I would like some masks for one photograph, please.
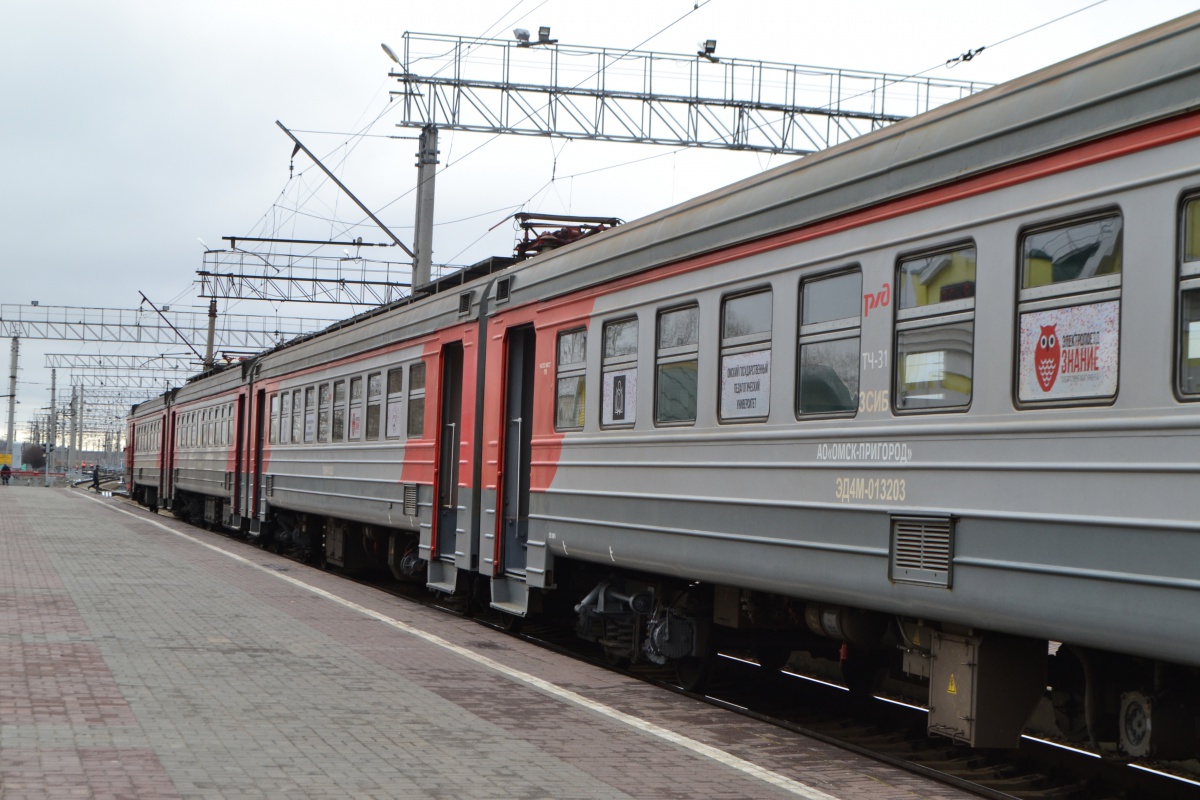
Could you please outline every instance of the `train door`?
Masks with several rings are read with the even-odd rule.
[[[165,508],[173,507],[173,495],[176,457],[175,434],[177,415],[177,411],[171,410],[164,419],[163,446],[162,452],[163,456],[162,493],[161,497]]]
[[[229,522],[240,527],[241,502],[243,493],[242,484],[242,475],[245,468],[244,464],[245,452],[244,446],[245,426],[246,394],[239,394],[236,406],[235,429],[234,441],[235,447],[234,470],[232,484],[231,512],[234,516]]]
[[[438,471],[435,479],[438,512],[435,533],[435,556],[440,559],[453,561],[457,542],[461,429],[463,349],[461,342],[444,346],[441,356],[441,382],[439,387],[441,428],[439,434]]]
[[[502,489],[501,512],[502,524],[501,563],[504,574],[523,576],[526,570],[530,481],[535,357],[535,330],[530,326],[511,330],[507,336]]]
[[[265,504],[260,507],[263,497],[262,477],[263,469],[263,451],[265,436],[265,425],[266,391],[259,389],[254,399],[253,408],[254,422],[251,434],[253,438],[248,463],[251,488],[246,514],[251,517],[250,532],[256,535],[261,532],[261,522],[266,510]]]

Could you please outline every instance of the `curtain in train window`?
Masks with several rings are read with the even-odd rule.
[[[318,410],[317,433],[318,441],[323,443],[329,441],[330,428],[330,417],[331,395],[329,383],[321,383],[318,392]]]
[[[344,379],[333,383],[333,403],[331,423],[331,441],[336,442],[344,441],[345,435],[346,386]]]
[[[691,305],[659,312],[657,323],[655,419],[658,424],[692,423],[696,420],[697,400],[698,345],[699,306]]]
[[[1021,268],[1018,313],[1017,395],[1020,403],[1097,401],[1105,403],[1117,395],[1123,225],[1119,214],[1107,214],[1029,230],[1020,239]]]
[[[976,269],[976,249],[973,244],[965,244],[900,259],[897,272],[895,373],[894,408],[899,411],[966,408],[971,401],[973,384],[973,353]]]
[[[383,373],[377,372],[368,375],[367,396],[366,433],[367,440],[379,440],[381,431],[381,410],[383,390]]]
[[[560,430],[577,430],[583,428],[585,420],[586,376],[586,328],[559,333],[557,351],[557,375],[555,429]]]
[[[409,370],[409,404],[407,420],[407,438],[422,438],[424,429],[425,405],[425,367],[424,363],[412,364]]]
[[[771,370],[772,294],[769,289],[724,298],[722,302],[719,415],[722,422],[764,420],[769,413]]]
[[[1200,197],[1193,197],[1186,200],[1183,207],[1179,307],[1180,318],[1177,347],[1178,357],[1178,390],[1183,397],[1200,398]]]
[[[861,351],[860,338],[862,303],[862,278],[860,269],[804,281],[800,288],[799,363],[797,372],[796,415],[821,414],[854,415],[858,409]]]
[[[638,326],[638,319],[634,318],[606,322],[603,327],[602,379],[601,394],[601,427],[632,427],[636,421]]]

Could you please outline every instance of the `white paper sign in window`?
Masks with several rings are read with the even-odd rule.
[[[1021,314],[1019,398],[1024,402],[1076,398],[1110,397],[1116,394],[1119,344],[1119,301],[1111,301]]]
[[[722,359],[721,372],[721,417],[725,419],[754,418],[766,416],[769,410],[771,350],[759,350],[726,356]]]

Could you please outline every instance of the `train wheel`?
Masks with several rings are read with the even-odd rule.
[[[676,677],[676,681],[681,688],[690,692],[702,692],[709,684],[715,659],[712,655],[702,656],[703,657],[690,656],[673,661]]]

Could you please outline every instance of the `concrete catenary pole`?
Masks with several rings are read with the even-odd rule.
[[[438,162],[438,129],[432,125],[425,125],[420,135],[417,165],[418,169],[414,245],[416,253],[412,278],[412,291],[431,281],[433,225],[436,169]]]
[[[215,330],[217,315],[217,301],[214,297],[210,302],[208,313],[207,343],[203,366],[204,370],[212,369],[214,361],[214,348]]]
[[[71,417],[68,438],[66,466],[69,471],[74,466],[78,459],[78,451],[76,448],[76,440],[79,419],[77,401],[77,387],[73,385],[70,408]]]
[[[44,463],[44,485],[48,487],[50,483],[49,475],[52,468],[53,457],[57,435],[56,426],[57,420],[56,397],[56,369],[52,369],[51,373],[50,405],[47,444],[47,450]]]
[[[18,468],[20,455],[15,442],[15,412],[19,346],[19,337],[12,337],[11,352],[7,426],[7,439],[9,448],[13,455],[13,467]]]

